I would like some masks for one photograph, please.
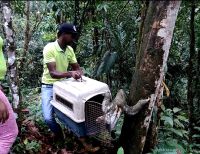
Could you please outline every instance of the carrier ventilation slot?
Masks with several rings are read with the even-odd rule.
[[[70,109],[73,110],[73,104],[72,104],[60,96],[56,94],[55,97],[56,101],[60,102],[61,103]]]

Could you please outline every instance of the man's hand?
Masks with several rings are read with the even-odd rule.
[[[81,78],[81,73],[78,71],[70,71],[71,75],[75,80],[76,78],[76,80]]]
[[[0,123],[5,123],[5,121],[9,118],[9,114],[8,110],[6,106],[3,102],[0,102]]]

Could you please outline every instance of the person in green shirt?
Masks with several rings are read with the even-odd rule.
[[[76,28],[73,24],[65,23],[64,23],[60,25],[57,35],[57,40],[54,42],[49,43],[44,47],[43,52],[43,65],[42,86],[42,110],[44,119],[46,123],[54,134],[56,138],[63,139],[63,134],[60,126],[55,120],[53,107],[50,102],[52,100],[53,96],[53,83],[60,80],[64,78],[68,78],[73,77],[74,79],[78,79],[81,78],[82,72],[78,63],[74,52],[71,46],[70,45],[73,41],[77,33]],[[71,65],[72,69],[72,71],[68,71],[68,66]]]
[[[7,70],[6,63],[3,53],[2,49],[3,47],[3,40],[0,36],[0,80],[3,80],[5,76]]]

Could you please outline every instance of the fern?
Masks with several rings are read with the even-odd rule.
[[[182,145],[178,144],[176,140],[171,140],[173,141],[169,140],[171,141],[166,141],[157,145],[157,146],[152,152],[152,154],[175,154],[179,153],[184,154],[185,152],[184,147],[183,149]]]
[[[158,148],[160,149],[155,149],[152,154],[177,154],[176,149],[170,149]]]

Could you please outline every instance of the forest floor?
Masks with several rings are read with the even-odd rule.
[[[40,154],[88,154],[92,153],[99,154],[107,154],[112,153],[109,151],[109,147],[104,146],[102,143],[97,140],[93,138],[89,138],[88,137],[87,142],[89,146],[84,147],[81,141],[72,133],[65,129],[64,132],[65,136],[65,140],[61,141],[55,140],[52,133],[47,129],[49,128],[40,127],[35,125],[34,121],[24,120],[22,124],[21,131],[13,148],[13,153],[20,154],[24,154],[22,153],[29,154],[35,153]],[[91,143],[93,147],[90,147]]]
[[[91,137],[86,140],[88,146],[83,146],[82,142],[73,133],[68,130],[62,125],[63,131],[65,135],[65,140],[63,141],[55,140],[52,133],[44,122],[42,117],[41,104],[38,88],[34,90],[28,91],[24,93],[23,99],[24,97],[23,103],[19,112],[18,113],[18,117],[17,121],[19,129],[19,133],[15,143],[14,144],[11,151],[12,154],[68,154],[88,154],[92,153],[97,154],[106,154],[113,153],[112,147],[105,144],[105,143],[101,142],[96,139]]]

